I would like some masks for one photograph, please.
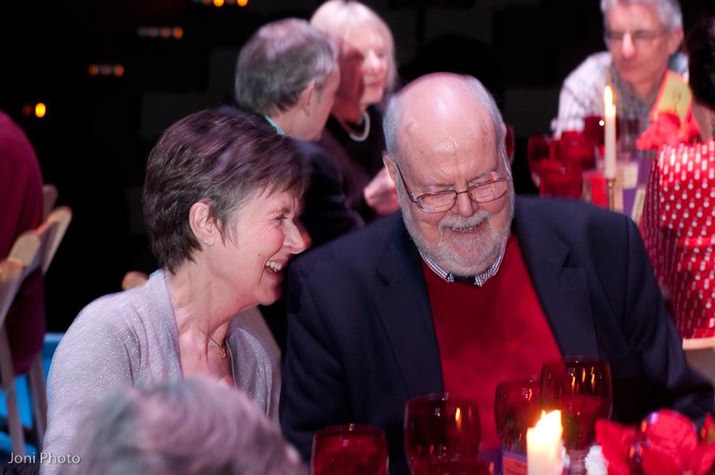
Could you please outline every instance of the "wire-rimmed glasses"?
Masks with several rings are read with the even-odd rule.
[[[660,30],[646,30],[624,31],[606,30],[604,33],[604,40],[608,46],[618,46],[622,44],[626,36],[629,36],[632,43],[637,47],[641,48],[649,46],[658,38],[666,34],[667,30],[662,29]]]
[[[455,204],[459,194],[467,193],[472,201],[476,203],[485,203],[497,200],[506,194],[511,177],[501,177],[495,172],[491,172],[491,178],[487,181],[481,182],[470,186],[464,191],[449,190],[433,193],[425,193],[417,196],[411,191],[406,182],[399,166],[395,163],[398,172],[410,200],[416,204],[420,210],[430,213],[443,212],[450,210]]]

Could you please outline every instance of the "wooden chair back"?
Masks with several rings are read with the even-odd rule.
[[[24,279],[37,269],[41,269],[43,274],[47,271],[71,220],[72,214],[69,207],[63,206],[52,210],[39,227],[24,233],[17,238],[7,258],[0,262],[0,376],[2,380],[2,389],[5,393],[8,418],[8,429],[11,439],[13,453],[20,455],[25,454],[25,442],[24,431],[20,417],[15,385],[15,377],[5,321],[10,308]],[[47,407],[43,363],[41,353],[36,356],[28,373],[28,379],[33,406],[34,426],[38,447],[40,451],[47,418]]]
[[[55,206],[58,195],[58,190],[54,185],[50,184],[45,184],[43,187],[43,217],[47,217],[51,213]]]

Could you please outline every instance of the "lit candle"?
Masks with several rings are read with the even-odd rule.
[[[542,417],[537,423],[535,427],[527,429],[527,471],[528,475],[561,475],[563,468],[563,462],[561,456],[561,439],[562,435],[561,414],[560,410],[555,410],[548,413],[542,412]]]
[[[605,127],[604,132],[605,134],[604,175],[606,179],[615,179],[616,175],[616,109],[613,98],[613,93],[610,86],[606,86],[604,92],[604,109]]]

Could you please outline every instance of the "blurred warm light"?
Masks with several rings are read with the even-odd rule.
[[[23,115],[27,117],[34,116],[41,119],[45,117],[47,113],[47,107],[45,103],[41,102],[39,102],[32,104],[24,104],[21,110]]]
[[[172,39],[177,40],[181,40],[183,37],[183,28],[179,26],[143,26],[137,28],[136,32],[137,36],[144,38],[160,38],[166,40]]]
[[[44,103],[40,102],[36,104],[35,105],[34,110],[35,116],[39,118],[43,118],[46,114],[47,110],[46,111],[46,106]]]
[[[107,76],[122,77],[125,73],[125,69],[124,65],[119,63],[107,64],[99,64],[95,63],[88,66],[88,74],[93,77],[100,76]]]
[[[193,3],[201,4],[208,7],[215,7],[219,8],[225,6],[231,6],[236,5],[240,7],[244,7],[248,5],[248,0],[192,0]]]

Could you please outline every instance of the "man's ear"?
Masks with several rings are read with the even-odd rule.
[[[193,233],[198,241],[208,246],[212,246],[219,237],[219,230],[211,211],[210,203],[206,200],[200,200],[192,205],[189,211],[189,223]]]
[[[382,155],[384,165],[388,171],[393,182],[397,183],[397,173],[396,166],[393,160],[385,150]]]
[[[315,103],[318,99],[318,92],[316,89],[314,81],[311,81],[305,89],[301,92],[299,96],[298,103],[301,108],[306,116],[310,116],[315,108]]]
[[[675,54],[681,46],[684,37],[684,33],[682,28],[678,28],[671,31],[668,35],[668,40],[667,45],[670,56],[671,55]]]

